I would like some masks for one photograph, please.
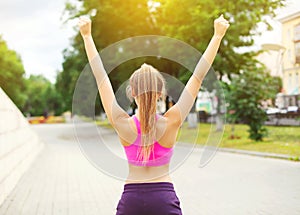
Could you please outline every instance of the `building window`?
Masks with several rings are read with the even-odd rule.
[[[296,87],[299,87],[299,75],[297,71],[296,75],[295,82]]]
[[[295,63],[300,63],[300,22],[299,24],[295,26],[294,30],[294,34],[295,50]]]
[[[290,72],[289,77],[288,83],[289,89],[290,92],[293,88],[292,85],[292,75]]]
[[[296,57],[295,62],[296,63],[298,63],[299,65],[300,61],[300,41],[296,43],[295,44],[295,59]]]
[[[292,65],[293,63],[293,59],[292,58],[291,51],[289,48],[287,51],[287,56],[288,60]]]
[[[300,41],[300,22],[299,24],[295,26],[294,31],[294,40],[295,42]]]

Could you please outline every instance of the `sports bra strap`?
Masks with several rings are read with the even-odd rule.
[[[136,116],[134,114],[133,118],[136,125],[138,134],[141,134],[141,131],[140,124]]]
[[[137,115],[133,115],[133,118],[137,128],[138,134],[141,134],[140,122],[139,121],[136,116]],[[156,121],[158,119],[160,115],[158,114],[156,114]]]

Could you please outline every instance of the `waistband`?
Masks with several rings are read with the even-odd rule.
[[[169,182],[152,182],[150,183],[129,183],[124,185],[124,192],[137,191],[174,191],[174,188],[173,183]]]

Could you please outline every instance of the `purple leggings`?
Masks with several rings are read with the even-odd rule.
[[[117,207],[117,211],[116,215],[182,215],[180,204],[179,200],[176,194],[172,183],[166,182],[155,182],[153,183],[135,183],[125,184],[123,193]]]

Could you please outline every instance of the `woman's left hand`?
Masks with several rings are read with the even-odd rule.
[[[222,16],[224,15],[222,15],[214,21],[214,29],[215,33],[214,31],[215,36],[220,37],[222,38],[225,34],[230,25],[228,21]]]

